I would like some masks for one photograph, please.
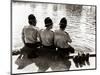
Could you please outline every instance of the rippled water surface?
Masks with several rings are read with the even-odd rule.
[[[62,17],[66,17],[68,21],[68,25],[66,29],[66,30],[70,35],[72,39],[73,42],[71,44],[76,50],[81,51],[91,52],[95,52],[95,35],[96,23],[95,16],[96,18],[95,10],[95,6],[89,6],[75,5],[61,4],[39,3],[33,3],[17,2],[13,2],[12,11],[12,37],[13,49],[19,48],[23,47],[23,44],[21,39],[21,35],[22,29],[25,25],[28,25],[28,21],[27,19],[28,15],[32,13],[33,14],[36,16],[37,20],[37,27],[41,28],[40,29],[44,28],[44,19],[49,16],[50,17],[52,18],[54,24],[53,29],[54,30],[59,28],[59,22]]]

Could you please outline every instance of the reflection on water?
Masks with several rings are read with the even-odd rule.
[[[95,18],[96,14],[95,13],[95,6],[88,6],[74,5],[70,5],[62,4],[64,5],[58,4],[54,4],[38,3],[31,3],[17,2],[13,2],[12,15],[12,24],[13,30],[12,28],[13,33],[12,31],[13,36],[12,37],[13,49],[18,48],[16,49],[23,47],[23,45],[21,37],[22,28],[26,25],[28,25],[28,21],[27,19],[28,15],[32,13],[33,14],[36,16],[37,20],[37,27],[41,28],[40,29],[44,28],[44,19],[49,16],[50,17],[52,18],[54,24],[53,29],[54,30],[59,28],[59,22],[62,17],[66,17],[68,21],[68,25],[66,29],[66,30],[70,35],[73,41],[71,44],[75,49],[76,51],[93,52],[95,53],[95,28],[96,30],[95,25],[96,23]],[[66,69],[65,65],[61,60],[57,60],[56,64],[55,62],[51,64],[52,65],[51,68],[52,70],[61,69],[59,70],[63,69],[61,68],[62,66],[64,71],[64,67]],[[37,65],[39,64],[39,60],[40,62],[45,61],[42,63],[44,63],[43,65],[45,64],[44,62],[49,61],[51,62],[51,60],[47,60],[49,59],[43,57],[43,59],[41,56],[40,58],[35,61],[37,61],[36,64],[38,61],[38,64],[35,65]],[[66,61],[68,66],[67,65],[67,69],[70,68],[71,63],[69,62],[71,61]],[[31,61],[28,60],[28,59],[25,59],[30,62],[28,63],[29,65]],[[42,68],[43,71],[43,67],[42,66]],[[41,70],[41,69],[39,70],[40,72]],[[50,67],[50,63],[49,65]],[[48,68],[48,64],[47,67]],[[60,69],[59,67],[60,65]],[[33,61],[32,62],[33,64]]]
[[[67,59],[63,59],[59,57],[56,56],[56,58],[54,54],[46,53],[45,54],[38,56],[40,57],[29,59],[28,57],[27,59],[27,54],[23,54],[25,55],[20,59],[19,57],[21,56],[16,56],[18,57],[15,62],[16,65],[18,65],[17,70],[23,70],[24,69],[31,64],[35,64],[33,68],[33,66],[27,70],[30,70],[31,71],[31,68],[35,69],[31,72],[41,72],[54,71],[60,71],[69,70],[71,66],[71,61]],[[50,68],[52,70],[47,70]],[[24,73],[26,72],[25,70]]]
[[[75,64],[75,58],[73,63],[73,59],[68,59],[64,57],[64,58],[55,53],[49,52],[45,52],[47,53],[42,52],[37,58],[30,58],[32,59],[27,58],[27,54],[25,54],[20,58],[19,54],[18,56],[13,56],[13,64],[12,62],[13,66],[13,73],[23,73],[38,72],[43,72],[58,71],[64,71],[75,70],[86,69],[90,69],[95,68],[95,61],[94,63],[95,59],[96,58],[90,58],[89,61],[89,65],[85,60],[84,62],[82,61],[77,64],[76,62]],[[39,53],[41,52],[40,50]]]

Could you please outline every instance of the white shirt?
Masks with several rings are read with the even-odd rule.
[[[46,30],[40,30],[40,39],[43,45],[48,46],[49,46],[53,45],[54,39],[54,32],[50,30],[48,30],[44,29]]]
[[[30,25],[28,26],[24,26],[22,33],[22,36],[24,36],[25,43],[36,43],[37,42],[38,32],[38,28],[34,26]]]
[[[60,30],[56,30],[55,33],[54,42],[55,46],[62,48],[68,48],[69,47],[68,42],[69,42],[73,41],[71,40],[69,34],[68,33],[64,31],[59,29]]]

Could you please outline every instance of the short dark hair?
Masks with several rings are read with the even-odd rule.
[[[34,25],[35,27],[36,23],[36,17],[32,14],[31,13],[28,17],[28,21],[30,25]]]
[[[50,17],[46,17],[44,21],[45,25],[45,27],[47,27],[53,25],[53,23]]]
[[[59,24],[61,29],[65,29],[67,25],[67,20],[64,16],[60,21],[60,23]]]

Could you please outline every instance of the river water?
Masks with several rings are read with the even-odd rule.
[[[71,37],[73,42],[71,44],[76,50],[80,51],[89,52],[94,52],[95,54],[95,39],[96,33],[95,35],[96,29],[96,21],[95,17],[96,19],[95,8],[96,10],[95,6],[76,5],[66,4],[59,4],[43,3],[33,3],[27,2],[29,3],[25,2],[13,2],[12,7],[12,49],[15,50],[13,49],[18,49],[22,47],[23,47],[23,45],[21,37],[22,28],[26,25],[29,25],[27,19],[29,14],[34,14],[36,16],[37,22],[37,27],[39,27],[39,29],[43,29],[44,27],[44,20],[46,17],[50,17],[53,21],[54,24],[53,29],[54,30],[59,28],[59,22],[62,17],[66,17],[68,21],[68,25],[66,29],[66,31],[70,34],[70,38]]]

